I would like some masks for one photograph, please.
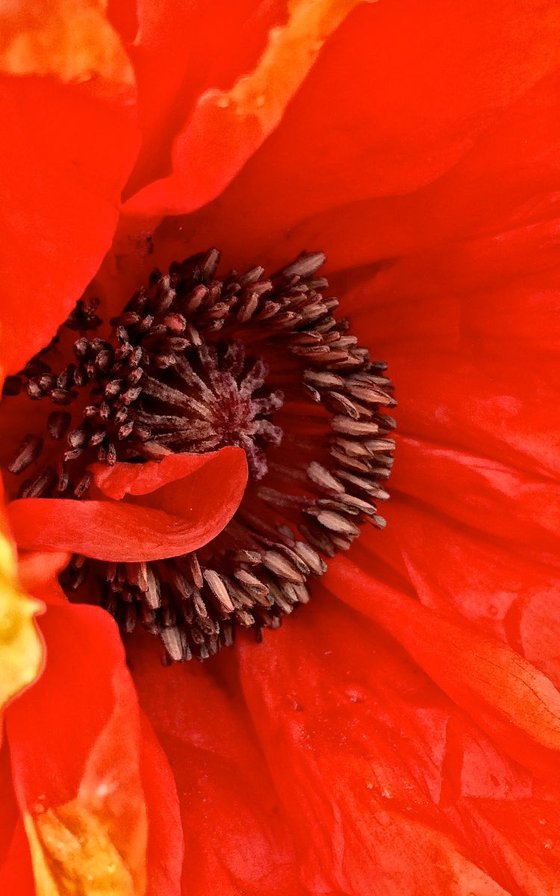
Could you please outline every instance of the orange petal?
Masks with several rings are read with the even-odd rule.
[[[142,143],[139,158],[126,190],[131,196],[141,187],[168,174],[171,168],[172,141],[181,130],[206,90],[234,83],[239,75],[254,68],[265,47],[270,29],[284,21],[286,15],[285,2],[264,3],[260,0],[213,0],[211,7],[201,0],[185,3],[180,0],[168,0],[163,4],[157,0],[141,0],[137,3],[113,1],[108,5],[111,19],[128,45],[138,84],[138,101]]]
[[[86,3],[81,0],[45,0],[40,7],[28,0],[18,3],[17,9],[4,6],[0,14],[1,35],[0,54],[0,70],[15,75],[52,75],[65,82],[88,80],[94,74],[111,83],[123,85],[133,83],[132,67],[118,37],[105,17],[106,0],[94,0]]]
[[[267,47],[253,70],[239,78],[229,90],[209,89],[201,97],[174,146],[172,175],[148,186],[129,200],[128,212],[147,214],[169,214],[192,211],[216,197],[241,169],[247,160],[262,144],[268,135],[279,125],[287,105],[314,64],[324,43],[347,16],[363,0],[290,0],[288,22],[270,31]]]

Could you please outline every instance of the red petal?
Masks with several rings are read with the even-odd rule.
[[[497,459],[534,477],[557,477],[560,467],[560,450],[554,408],[558,401],[557,352],[560,345],[560,269],[557,249],[558,209],[555,202],[539,203],[518,210],[516,220],[506,229],[432,249],[419,250],[376,272],[358,272],[350,285],[345,277],[344,306],[361,338],[367,340],[375,352],[387,358],[399,397],[399,430],[426,443],[466,449],[470,453]]]
[[[16,896],[36,896],[37,892],[34,879],[29,850],[29,846],[23,825],[20,819],[13,833],[8,852],[0,866],[0,892]]]
[[[396,256],[420,245],[435,244],[475,226],[485,228],[511,206],[534,198],[536,190],[556,189],[558,170],[557,76],[545,77],[555,70],[560,18],[554,3],[488,4],[481,0],[467,4],[431,3],[427,9],[410,0],[393,4],[363,4],[347,20],[327,45],[284,117],[282,123],[218,200],[188,220],[197,245],[218,245],[237,267],[267,258],[275,266],[301,251],[301,246],[324,248],[334,269],[371,263],[375,258]]]
[[[37,595],[39,590],[50,584],[67,565],[71,555],[67,552],[56,552],[50,553],[42,552],[30,553],[22,553],[18,558],[18,574],[21,585],[26,591]]]
[[[18,819],[19,813],[11,779],[11,769],[8,749],[3,737],[0,749],[0,789],[3,797],[0,803],[0,867],[4,861],[10,845]]]
[[[344,304],[359,334],[390,362],[390,372],[397,386],[399,431],[410,437],[402,440],[390,488],[396,495],[387,508],[389,527],[383,538],[363,535],[356,554],[374,576],[385,575],[380,558],[413,587],[423,604],[461,614],[504,640],[559,684],[558,641],[558,563],[556,545],[560,514],[556,482],[560,461],[555,409],[560,399],[556,370],[560,338],[558,292],[560,281],[556,244],[558,203],[546,197],[522,204],[506,224],[479,236],[417,251],[377,270],[357,271],[345,280]],[[487,161],[494,160],[485,173],[483,147],[475,156],[479,176],[497,182],[498,142]],[[533,175],[521,186],[522,197],[541,169],[549,175],[537,152],[538,139],[527,155],[536,159]],[[518,193],[507,178],[502,203],[517,203]],[[526,103],[527,120],[544,109]],[[515,117],[508,125],[512,142]],[[361,554],[365,543],[372,555]],[[543,117],[540,141],[546,129]],[[452,196],[449,207],[458,208]]]
[[[35,891],[28,845],[13,788],[9,752],[5,741],[0,748],[0,791],[2,795],[0,802],[0,892],[16,896],[35,896]]]
[[[3,621],[0,627],[0,705],[3,711],[11,700],[36,681],[41,672],[44,658],[43,644],[38,632],[35,617],[43,609],[41,604],[22,591],[18,578],[17,564],[14,546],[11,540],[4,510],[4,494],[3,483],[0,476],[0,617]],[[0,745],[2,731],[0,727]]]
[[[288,5],[288,17],[270,32],[261,57],[249,71],[242,67],[233,69],[238,76],[229,84],[233,67],[220,67],[212,73],[217,80],[201,78],[205,71],[197,72],[195,84],[211,88],[200,95],[173,146],[172,175],[151,184],[132,198],[128,205],[130,213],[155,214],[185,212],[195,209],[215,198],[227,185],[280,122],[286,107],[313,65],[323,45],[360,0],[339,0],[334,4],[326,0],[310,4],[297,0]],[[212,22],[212,45],[216,31],[229,36],[229,18],[236,22],[247,8],[255,7],[254,3],[220,4],[217,9],[213,6],[210,20],[197,8],[196,27],[203,30]],[[159,37],[158,60],[176,37],[171,38],[156,19],[156,27],[148,19],[147,46]],[[229,59],[246,65],[254,53],[254,44],[240,55],[236,43],[232,48],[230,39],[226,51]],[[183,48],[178,62],[172,63],[172,80],[164,87],[164,95],[168,96],[182,70]],[[175,29],[180,28],[179,22],[185,18],[184,10],[176,21],[171,10],[165,9]],[[177,108],[184,109],[179,93],[173,100],[178,104],[171,119],[177,118]],[[161,68],[153,82],[152,90],[161,82]],[[264,15],[257,7],[260,16],[270,23],[271,15]],[[143,60],[139,55],[139,71],[143,72]],[[227,87],[223,91],[218,87],[225,81]],[[191,7],[186,16],[191,19]]]
[[[439,686],[479,724],[505,752],[538,771],[556,768],[560,751],[560,694],[548,679],[509,647],[481,633],[467,623],[461,623],[426,607],[417,601],[399,592],[378,585],[373,577],[346,558],[339,557],[331,566],[325,582],[335,593],[343,595],[348,603],[382,624]]]
[[[152,727],[146,718],[142,713],[141,718],[142,744],[141,763],[142,780],[148,808],[148,826],[147,869],[148,873],[147,896],[178,896],[181,892],[181,878],[184,850],[180,807],[175,780],[167,758],[155,736]]]
[[[315,604],[293,618],[285,628],[258,646],[244,642],[239,645],[241,681],[253,722],[299,850],[301,873],[309,893],[343,892],[356,896],[373,891],[393,896],[412,893],[463,896],[472,893],[494,894],[521,893],[533,896],[554,892],[559,870],[558,821],[553,810],[560,795],[554,776],[537,778],[505,756],[376,625],[321,592]],[[336,582],[344,595],[353,586],[353,579]],[[425,647],[438,649],[437,628]],[[401,608],[401,627],[408,625]],[[446,667],[453,676],[453,662]]]
[[[245,455],[241,448],[229,447],[213,453],[197,456],[173,455],[161,462],[150,462],[142,467],[131,464],[117,464],[114,471],[100,478],[106,493],[140,495],[141,499],[128,498],[124,501],[96,500],[19,499],[8,505],[8,516],[15,538],[20,546],[29,550],[58,550],[69,551],[100,559],[128,562],[159,559],[175,556],[195,550],[214,538],[230,520],[242,499],[248,475]]]
[[[364,532],[353,554],[355,561],[371,571],[372,578],[387,580],[386,564],[410,583],[423,604],[447,612],[453,612],[474,622],[484,631],[505,641],[560,686],[560,658],[558,654],[560,639],[560,595],[558,591],[558,571],[543,553],[536,559],[520,546],[492,538],[481,537],[479,532],[440,516],[423,502],[402,500],[397,496],[391,502],[387,512],[388,528],[381,539],[377,532]]]
[[[401,491],[414,500],[427,499],[436,513],[449,517],[458,523],[473,527],[481,534],[508,540],[552,557],[556,540],[560,532],[560,487],[536,476],[527,474],[489,458],[446,447],[432,446],[410,439],[400,438],[400,463],[394,479]],[[423,476],[417,476],[420,468]]]
[[[274,896],[302,896],[289,830],[282,815],[269,771],[258,748],[241,692],[235,680],[235,659],[232,651],[217,658],[203,668],[197,664],[177,664],[164,669],[154,653],[152,638],[139,633],[130,641],[129,660],[143,709],[152,723],[172,766],[181,799],[181,812],[185,836],[186,859],[183,877],[183,896],[205,896],[209,893],[218,893],[222,896],[261,896],[265,892]]]
[[[6,718],[13,773],[20,811],[29,815],[47,860],[56,876],[60,858],[56,839],[51,835],[60,828],[62,843],[73,841],[67,830],[82,831],[84,839],[78,852],[70,850],[63,858],[64,874],[85,889],[89,874],[107,882],[108,873],[115,874],[115,889],[121,872],[134,884],[134,892],[142,892],[146,875],[146,847],[147,819],[155,831],[159,827],[169,835],[165,844],[156,833],[154,841],[162,850],[158,863],[170,859],[170,869],[176,870],[181,853],[181,830],[177,824],[176,793],[164,758],[151,739],[143,743],[136,695],[126,666],[118,632],[109,616],[95,607],[51,606],[40,624],[47,644],[48,659],[43,677],[7,710]],[[162,882],[160,867],[148,871],[149,880]],[[108,872],[107,855],[116,866]],[[155,888],[153,894],[175,892]],[[142,777],[150,777],[144,789]],[[94,841],[87,839],[90,832],[94,833]]]
[[[13,372],[50,340],[95,272],[110,243],[116,224],[119,195],[136,155],[137,140],[134,119],[132,73],[125,51],[100,10],[88,3],[59,4],[53,0],[40,8],[32,3],[16,4],[14,21],[5,15],[2,25],[5,38],[0,64],[3,74],[0,78],[0,102],[3,135],[0,168],[0,192],[3,198],[0,249],[3,290],[0,308],[2,366]]]
[[[211,8],[198,0],[187,4],[176,0],[163,4],[149,0],[142,0],[138,5],[138,22],[134,23],[130,14],[123,15],[122,3],[113,3],[113,20],[131,42],[130,51],[138,83],[140,120],[143,138],[141,154],[129,185],[129,191],[133,192],[155,178],[164,176],[170,170],[172,141],[192,112],[201,94],[211,87],[225,88],[241,74],[253,67],[265,45],[269,29],[281,22],[284,12],[281,2],[263,3],[257,0],[215,0]],[[240,38],[232,40],[234,34]]]
[[[124,657],[117,630],[109,615],[97,608],[66,604],[50,608],[39,624],[47,643],[48,661],[41,679],[9,708],[6,717],[13,766],[19,798],[25,797],[25,805],[32,805],[37,801],[47,806],[66,802],[76,795],[92,745],[110,718],[116,703],[123,709],[128,703],[132,720],[136,712],[134,693],[124,662]],[[137,725],[125,726],[121,733],[128,741],[132,756],[136,755]]]

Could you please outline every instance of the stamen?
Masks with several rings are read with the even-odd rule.
[[[349,331],[349,321],[333,316],[339,300],[323,295],[328,283],[316,274],[324,261],[323,253],[306,253],[269,279],[261,267],[217,279],[219,253],[213,249],[153,274],[111,324],[111,333],[101,338],[100,303],[81,299],[56,341],[59,355],[64,333],[73,329],[73,359],[60,371],[48,365],[48,349],[5,383],[4,395],[52,403],[44,432],[25,435],[7,468],[15,478],[27,470],[31,475],[18,489],[19,496],[88,498],[92,463],[141,462],[180,452],[204,452],[235,444],[246,452],[251,477],[237,515],[216,539],[194,554],[147,563],[105,563],[74,556],[60,579],[70,597],[96,600],[116,617],[126,637],[140,624],[162,640],[165,662],[205,659],[233,642],[237,627],[253,627],[259,640],[264,628],[278,628],[283,617],[310,600],[310,580],[326,571],[326,559],[350,547],[365,521],[381,529],[386,524],[375,503],[390,497],[383,485],[392,465],[394,419],[385,412],[396,404],[383,362],[374,362]]]
[[[43,439],[39,436],[28,435],[23,440],[17,452],[8,466],[8,470],[14,474],[19,474],[29,467],[38,457],[42,451],[43,443]]]

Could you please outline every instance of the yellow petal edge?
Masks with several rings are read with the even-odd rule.
[[[41,604],[22,592],[17,583],[17,566],[12,546],[4,533],[0,530],[0,710],[24,688],[33,682],[41,670],[43,658],[43,649],[41,640],[33,616],[43,608]]]
[[[55,809],[49,809],[35,818],[26,813],[24,822],[31,853],[37,896],[137,896],[133,878],[101,820],[77,799]]]
[[[129,695],[117,675],[114,680],[115,709],[93,745],[75,798],[61,805],[45,807],[37,804],[30,806],[23,819],[30,849],[37,896],[145,896],[147,885],[147,871],[146,862],[148,827],[147,811],[141,778],[139,752],[130,750],[129,739],[121,736],[125,726],[139,749],[139,719],[129,706]]]
[[[271,30],[267,46],[257,66],[251,73],[241,76],[230,90],[209,89],[200,99],[199,105],[203,107],[208,104],[224,109],[233,107],[238,116],[256,118],[260,123],[264,137],[278,125],[287,104],[309,72],[328,37],[334,33],[351,11],[365,1],[361,0],[291,0],[288,4],[288,22]],[[371,4],[377,0],[364,0]]]
[[[107,0],[23,0],[23,2],[0,4],[0,70],[15,75],[52,75],[67,83],[85,81],[96,77],[117,85],[130,85],[135,83],[132,66],[118,36],[106,18]]]

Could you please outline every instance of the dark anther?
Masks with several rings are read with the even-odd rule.
[[[377,505],[389,497],[384,485],[392,465],[394,419],[387,412],[395,403],[384,363],[372,361],[350,332],[348,321],[335,315],[339,301],[323,294],[328,282],[316,274],[324,261],[323,253],[306,253],[268,279],[262,267],[217,279],[219,253],[213,249],[172,265],[166,274],[155,271],[112,322],[112,333],[105,338],[85,334],[101,325],[99,301],[81,299],[65,326],[81,333],[73,344],[74,361],[56,372],[46,363],[47,351],[31,361],[20,375],[6,380],[4,395],[54,403],[46,422],[46,434],[25,435],[7,467],[12,474],[31,473],[18,491],[21,497],[63,497],[81,500],[91,492],[93,463],[143,462],[177,452],[208,452],[231,444],[244,449],[251,474],[239,512],[217,538],[196,553],[148,563],[105,563],[75,556],[60,579],[73,599],[96,600],[117,618],[123,633],[130,634],[139,623],[162,640],[166,662],[208,658],[233,642],[236,629],[252,627],[260,640],[264,628],[278,628],[284,616],[309,601],[311,580],[326,571],[326,559],[349,547],[365,522],[381,529],[385,524]]]

